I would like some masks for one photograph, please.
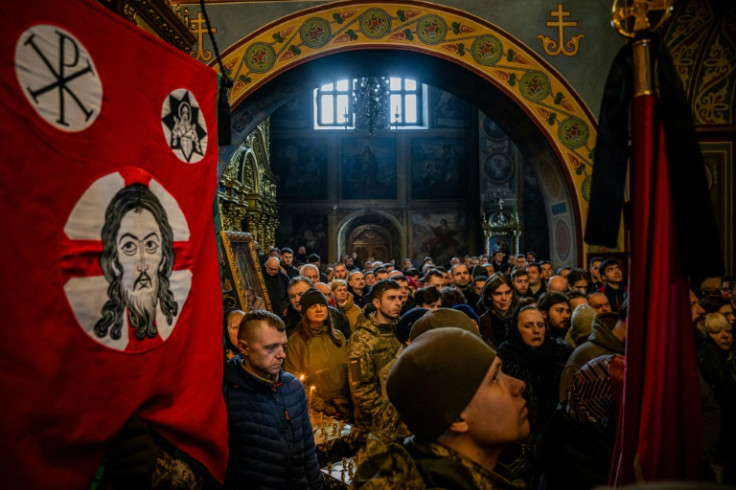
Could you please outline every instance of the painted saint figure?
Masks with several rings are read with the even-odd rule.
[[[103,252],[100,258],[100,265],[108,284],[108,299],[102,308],[102,316],[94,326],[95,335],[102,338],[109,334],[112,339],[120,339],[123,326],[131,325],[139,342],[147,337],[153,339],[157,337],[156,317],[158,308],[171,326],[179,307],[170,288],[169,280],[174,266],[173,232],[164,209],[158,199],[149,188],[141,184],[132,184],[120,190],[112,199],[105,212],[105,222],[101,233]]]
[[[191,107],[186,101],[182,101],[178,108],[178,116],[174,116],[175,123],[172,132],[172,148],[180,147],[188,162],[194,152],[202,154],[199,137],[198,139],[195,125],[191,121]]]

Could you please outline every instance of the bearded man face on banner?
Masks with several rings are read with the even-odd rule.
[[[113,198],[107,208],[102,233],[103,253],[100,259],[100,265],[109,284],[108,299],[102,309],[102,317],[96,324],[94,330],[96,335],[101,338],[109,334],[112,339],[120,339],[126,309],[137,339],[142,341],[145,337],[154,338],[158,335],[155,321],[157,307],[160,307],[170,326],[178,311],[178,305],[168,285],[174,262],[173,233],[165,211],[158,199],[149,188],[141,184],[133,184],[120,190]]]

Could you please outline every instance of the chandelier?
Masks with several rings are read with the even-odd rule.
[[[355,129],[367,130],[371,137],[376,130],[390,130],[392,124],[398,125],[400,116],[398,106],[392,118],[390,111],[390,89],[388,77],[364,77],[353,80],[353,89],[350,104],[350,114],[347,108],[344,116],[346,129],[348,129],[349,122],[353,121]]]

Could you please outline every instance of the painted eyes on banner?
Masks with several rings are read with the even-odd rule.
[[[208,137],[205,119],[193,94],[185,89],[181,88],[173,91],[165,98],[162,108],[161,117],[163,133],[167,143],[178,159],[186,163],[195,164],[202,160],[207,149]]]
[[[39,116],[56,129],[67,132],[76,132],[84,130],[92,124],[100,114],[103,97],[102,84],[91,56],[83,44],[73,35],[60,27],[44,24],[37,24],[25,30],[16,43],[15,52],[15,72],[23,94]]]

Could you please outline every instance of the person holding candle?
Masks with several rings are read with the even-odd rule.
[[[310,288],[302,295],[300,300],[302,317],[293,334],[289,337],[284,368],[287,372],[305,376],[305,386],[310,386],[308,394],[310,410],[345,420],[350,420],[352,413],[347,368],[346,340],[343,334],[333,327],[327,299],[322,292],[314,288]]]

